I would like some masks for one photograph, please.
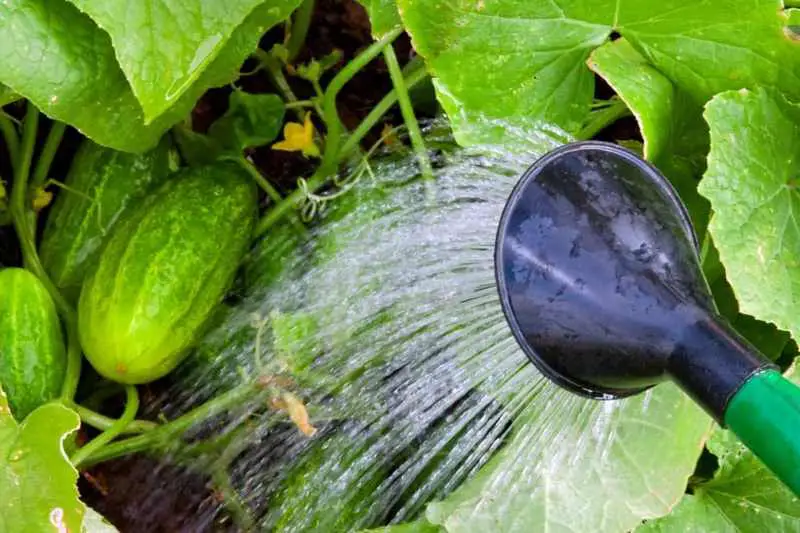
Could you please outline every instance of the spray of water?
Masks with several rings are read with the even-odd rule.
[[[241,299],[233,303],[187,364],[165,408],[179,411],[255,375],[269,375],[303,402],[317,431],[312,437],[302,434],[279,407],[245,406],[206,431],[219,443],[195,463],[216,472],[240,519],[256,530],[290,532],[350,531],[424,518],[454,531],[627,530],[644,518],[665,512],[679,497],[708,427],[708,420],[675,389],[665,386],[636,399],[615,403],[587,401],[560,390],[540,376],[513,341],[502,314],[494,285],[493,252],[496,228],[504,203],[522,170],[556,142],[551,136],[524,134],[528,148],[522,156],[494,147],[457,151],[432,133],[430,143],[440,148],[434,198],[418,179],[412,157],[396,156],[375,167],[376,180],[366,180],[329,210],[325,221],[305,235],[288,225],[267,235],[248,262]]]

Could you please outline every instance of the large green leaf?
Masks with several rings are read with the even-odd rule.
[[[702,239],[708,219],[709,203],[697,193],[697,184],[704,168],[705,158],[708,148],[708,129],[702,118],[702,110],[684,91],[677,89],[673,83],[654,67],[624,38],[603,45],[590,54],[589,67],[605,79],[629,107],[636,118],[644,141],[644,155],[669,177],[690,212],[698,238]]]
[[[689,475],[693,469],[711,425],[710,419],[673,385],[663,385],[641,396],[618,403],[599,403],[571,397],[565,391],[530,402],[513,439],[483,470],[444,501],[428,506],[427,517],[431,523],[443,525],[451,533],[495,531],[528,533],[534,524],[541,531],[627,531],[645,519],[664,515],[682,495]]]
[[[181,95],[188,90],[225,50],[226,44],[248,15],[258,6],[264,4],[266,10],[262,22],[265,29],[285,19],[300,2],[295,0],[231,0],[223,2],[212,0],[145,0],[134,2],[109,2],[105,0],[69,0],[110,35],[118,62],[143,110],[146,122],[150,122],[173,106]]]
[[[10,0],[0,4],[0,47],[5,51],[0,56],[0,82],[30,100],[47,115],[70,124],[100,144],[126,151],[142,151],[154,146],[165,130],[183,118],[206,89],[227,83],[236,76],[241,62],[256,46],[260,37],[277,19],[270,6],[264,5],[254,10],[236,30],[213,61],[167,112],[147,126],[144,121],[144,115],[116,60],[110,39],[91,19],[65,0]]]
[[[418,51],[424,56],[433,75],[440,100],[453,121],[461,142],[471,142],[458,132],[476,111],[515,123],[532,119],[555,123],[574,134],[588,113],[594,86],[592,74],[584,63],[592,50],[606,41],[613,30],[619,32],[651,63],[699,105],[718,91],[762,84],[775,86],[793,94],[800,94],[800,55],[797,44],[785,34],[780,0],[735,0],[724,5],[708,0],[666,0],[662,2],[642,2],[615,0],[552,0],[544,3],[524,0],[399,0],[400,12]]]
[[[10,412],[5,394],[0,391],[0,495],[0,531],[6,532],[49,531],[80,531],[86,507],[79,501],[76,482],[78,474],[65,455],[62,444],[68,435],[78,429],[80,422],[78,414],[58,403],[50,403],[36,409],[21,423],[16,422]]]
[[[702,531],[723,533],[800,532],[800,500],[770,472],[731,432],[718,429],[709,441],[708,448],[719,458],[719,468],[712,480],[694,487],[692,495],[686,495],[671,514],[660,519],[649,522],[637,529],[637,533],[679,533],[687,531]],[[787,376],[800,385],[800,375],[795,364]]]
[[[800,276],[797,269],[800,264],[800,228],[797,217],[800,201],[797,189],[800,176],[800,108],[787,102],[779,93],[766,90],[743,90],[721,94],[707,105],[705,116],[711,128],[711,149],[708,159],[708,168],[699,191],[711,201],[713,213],[709,228],[716,244],[729,281],[738,299],[741,311],[770,322],[800,338]]]
[[[396,0],[358,0],[368,12],[370,20],[372,35],[379,38],[401,24],[400,16],[397,8],[397,4]]]

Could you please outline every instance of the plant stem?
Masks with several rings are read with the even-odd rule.
[[[434,178],[431,164],[418,122],[416,118],[400,66],[392,45],[390,44],[383,49],[383,53],[394,88],[397,93],[399,106],[408,131],[411,143],[421,169],[422,177],[427,182],[432,182]],[[430,198],[433,193],[433,189],[426,184],[426,193]]]
[[[270,198],[276,204],[282,202],[282,197],[280,194],[264,176],[248,160],[243,157],[236,157],[235,160],[251,177],[256,183]]]
[[[214,466],[211,472],[211,478],[214,489],[219,493],[222,498],[225,507],[241,532],[253,532],[255,527],[253,518],[245,503],[241,499],[231,483],[230,476],[223,466]]]
[[[81,353],[77,333],[77,322],[75,312],[48,277],[40,261],[36,250],[34,233],[29,222],[28,182],[38,123],[39,112],[32,104],[28,104],[28,109],[24,120],[22,142],[20,149],[11,196],[10,209],[22,252],[25,266],[38,277],[52,298],[60,314],[67,333],[67,368],[61,398],[67,403],[71,403],[77,389],[81,367]]]
[[[69,406],[77,412],[84,423],[102,431],[110,429],[119,420],[108,417],[79,404],[73,404]],[[132,420],[122,432],[128,434],[143,433],[157,428],[160,424],[146,420]]]
[[[126,397],[126,402],[124,411],[121,417],[116,421],[107,429],[84,446],[77,450],[70,460],[76,468],[81,467],[84,461],[93,454],[100,450],[123,432],[134,420],[138,411],[139,405],[139,397],[137,389],[134,385],[125,385]]]
[[[396,28],[385,35],[379,40],[373,43],[361,53],[346,64],[344,68],[338,72],[326,88],[323,103],[324,120],[327,128],[325,149],[321,163],[309,182],[317,182],[320,176],[324,179],[334,173],[339,160],[338,158],[343,127],[339,118],[336,103],[336,99],[340,90],[359,71],[380,54],[385,47],[393,42],[402,32],[402,28]]]
[[[96,451],[81,462],[84,467],[101,462],[133,453],[141,452],[160,445],[164,446],[179,438],[194,425],[235,407],[260,391],[263,386],[257,382],[239,386],[201,405],[178,418],[146,433],[110,444]]]
[[[66,129],[66,123],[55,121],[52,125],[38,159],[33,175],[31,178],[29,189],[34,189],[40,187],[44,184],[50,169],[51,165]]]
[[[279,61],[264,50],[258,49],[254,53],[255,57],[265,66],[273,85],[277,88],[280,93],[287,104],[293,104],[300,101],[293,92],[286,79],[283,73],[282,66]],[[294,107],[294,112],[300,122],[304,119],[303,109]]]
[[[287,60],[290,64],[296,58],[305,42],[315,5],[315,0],[304,0],[302,4],[297,8],[292,19],[291,32],[286,47],[288,51],[288,58]]]
[[[268,195],[275,205],[279,205],[283,200],[283,198],[277,190],[273,186],[260,172],[252,163],[243,157],[239,157],[234,159],[253,179],[264,192]],[[302,232],[305,232],[306,228],[299,220],[297,217],[292,217],[289,222]]]
[[[380,119],[398,100],[397,90],[393,90],[387,93],[384,97],[361,122],[345,142],[340,151],[337,163],[345,159],[359,144],[366,135],[377,123]],[[255,232],[258,237],[267,231],[288,212],[302,201],[306,194],[302,190],[296,189],[279,204],[273,207],[259,222]],[[422,67],[409,74],[406,80],[406,87],[410,88],[416,85],[428,76],[426,70]],[[325,182],[327,175],[319,175],[315,173],[307,182],[307,190],[315,193]]]
[[[15,172],[18,164],[19,150],[19,138],[14,123],[0,109],[0,132],[4,138],[11,162],[12,170]]]
[[[398,91],[394,89],[383,97],[379,103],[374,106],[370,112],[359,124],[348,137],[342,147],[340,154],[340,160],[342,160],[350,154],[367,134],[378,122],[398,101]],[[405,81],[406,88],[410,89],[428,77],[426,70],[422,67],[409,73]]]
[[[299,100],[295,102],[289,102],[285,103],[285,109],[294,109],[303,108],[314,107],[314,102],[310,100]]]
[[[592,112],[588,122],[576,136],[577,140],[586,140],[592,138],[601,131],[621,118],[630,115],[630,111],[624,101],[620,99],[613,99],[607,107]]]

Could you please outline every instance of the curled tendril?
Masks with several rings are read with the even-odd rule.
[[[302,221],[306,223],[311,222],[322,210],[326,204],[342,196],[352,189],[362,178],[366,173],[374,182],[376,178],[369,161],[375,151],[384,143],[386,139],[394,135],[399,131],[405,129],[404,124],[387,130],[382,135],[369,149],[362,157],[360,161],[353,171],[342,175],[337,175],[332,178],[332,183],[338,190],[324,194],[317,194],[311,191],[305,178],[298,178],[297,183],[298,189],[302,192],[304,199],[299,210]]]

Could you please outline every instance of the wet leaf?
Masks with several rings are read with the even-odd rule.
[[[80,420],[76,413],[60,404],[52,403],[39,407],[19,423],[12,417],[5,394],[0,391],[0,495],[0,531],[16,532],[31,531],[79,531],[84,518],[85,506],[79,500],[77,482],[78,473],[66,457],[63,447],[64,438],[79,428]]]
[[[431,523],[444,526],[448,533],[467,533],[493,531],[528,533],[534,523],[543,531],[627,531],[648,517],[656,517],[666,514],[683,493],[688,477],[696,462],[711,425],[710,419],[673,385],[662,385],[643,395],[616,403],[594,402],[569,397],[570,393],[561,390],[533,401],[521,415],[513,440],[493,458],[481,471],[444,501],[429,505],[426,516]]]
[[[636,533],[682,533],[688,531],[704,531],[718,533],[751,533],[800,531],[800,500],[784,485],[729,431],[717,429],[708,443],[709,450],[719,458],[719,468],[712,480],[694,487],[693,494],[686,495],[671,514],[637,528]],[[800,374],[795,366],[787,376],[800,385]]]
[[[370,19],[372,36],[378,39],[402,23],[401,22],[396,0],[358,0],[361,5],[367,10]]]
[[[797,186],[800,175],[800,108],[787,102],[780,94],[767,90],[743,90],[719,95],[708,104],[705,115],[711,129],[711,149],[708,159],[708,169],[700,185],[700,192],[710,200],[714,212],[709,228],[742,312],[772,323],[790,332],[796,339],[800,333],[800,278],[797,274],[800,254],[800,227],[796,218],[800,203]]]
[[[204,0],[144,0],[130,4],[125,2],[108,2],[104,0],[69,0],[110,35],[117,61],[144,112],[145,123],[149,123],[172,107],[178,100],[201,76],[206,69],[215,67],[214,63],[217,57],[230,52],[226,46],[248,15],[257,7],[263,5],[263,15],[259,34],[286,18],[300,4],[299,0],[232,0],[224,2]],[[239,64],[252,49],[248,50],[237,58]]]
[[[0,82],[31,101],[43,112],[52,118],[68,123],[100,144],[125,151],[143,151],[156,145],[163,132],[186,116],[199,98],[208,88],[227,84],[237,76],[241,63],[255,48],[264,31],[282,19],[269,3],[256,8],[230,36],[225,45],[184,92],[182,97],[171,100],[172,105],[149,124],[145,125],[145,116],[118,64],[108,35],[87,16],[65,0],[11,0],[0,4],[0,45],[6,52],[0,55]],[[159,63],[170,59],[158,56],[150,59]]]
[[[688,0],[668,0],[664,2],[620,2],[616,0],[558,0],[550,2],[532,2],[525,0],[399,0],[400,12],[415,45],[433,74],[439,99],[452,120],[459,142],[473,142],[460,131],[474,122],[473,113],[479,112],[494,118],[509,120],[512,125],[535,121],[556,124],[572,133],[578,132],[589,111],[595,82],[585,63],[591,51],[606,42],[614,30],[627,39],[634,48],[681,90],[686,92],[698,106],[719,91],[764,85],[777,87],[792,95],[800,95],[800,55],[796,45],[785,33],[786,18],[781,15],[779,0],[739,0],[727,3],[722,10],[717,3]]]
[[[705,166],[705,156],[708,150],[708,129],[702,118],[702,108],[653,66],[624,38],[603,45],[590,54],[589,67],[604,78],[631,110],[637,120],[644,142],[644,157],[657,166],[670,180],[689,210],[698,238],[702,241],[709,214],[709,203],[697,191],[697,185]]]

